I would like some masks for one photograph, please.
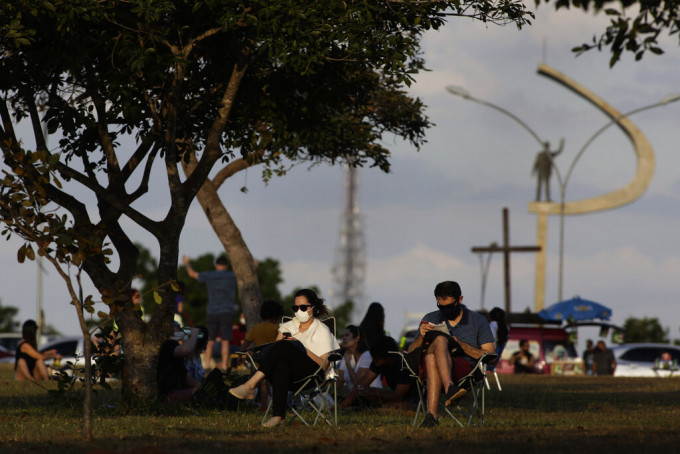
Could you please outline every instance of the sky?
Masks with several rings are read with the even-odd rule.
[[[418,151],[400,141],[386,138],[385,144],[393,151],[392,168],[388,175],[376,169],[359,170],[359,204],[366,247],[365,302],[379,301],[386,309],[386,329],[397,338],[407,313],[435,310],[434,285],[447,279],[460,282],[467,307],[481,309],[480,258],[469,249],[502,241],[502,209],[509,209],[511,246],[536,244],[536,216],[527,209],[536,192],[536,180],[530,174],[539,146],[515,121],[488,107],[446,93],[446,85],[462,86],[474,96],[513,112],[552,145],[565,138],[564,151],[555,161],[563,175],[582,146],[608,119],[586,101],[535,71],[542,61],[573,78],[624,113],[657,102],[670,93],[679,93],[680,51],[677,41],[664,37],[664,56],[649,55],[637,63],[630,54],[610,70],[608,53],[593,51],[577,57],[570,50],[603,30],[607,18],[575,11],[555,12],[549,4],[538,8],[533,26],[518,30],[515,26],[497,27],[454,17],[440,30],[427,33],[422,46],[429,71],[419,75],[409,92],[423,99],[434,126],[429,130],[426,144]],[[578,295],[612,308],[612,322],[622,325],[627,317],[657,317],[672,339],[680,337],[680,278],[680,209],[680,159],[679,146],[680,106],[678,102],[630,117],[653,146],[656,162],[655,176],[643,196],[622,208],[565,218],[563,299]],[[343,167],[296,165],[287,176],[262,184],[258,168],[242,172],[221,188],[220,194],[256,258],[270,257],[282,262],[284,295],[297,287],[316,285],[327,298],[333,287],[332,269],[340,234],[345,174]],[[625,186],[635,175],[636,158],[630,142],[615,128],[611,128],[586,149],[566,187],[566,202],[597,196]],[[0,302],[20,308],[18,319],[35,318],[37,302],[37,264],[16,262],[17,241],[0,241]],[[64,334],[78,333],[76,316],[60,278],[48,268],[43,278],[43,305],[47,320]],[[218,254],[221,246],[196,201],[187,219],[180,243],[180,253],[194,257],[206,253]],[[531,253],[516,253],[511,256],[512,311],[534,309],[535,256]],[[547,306],[558,301],[558,217],[549,219],[545,300]],[[502,255],[491,257],[483,308],[504,305]],[[130,223],[128,233],[159,256],[153,239]],[[164,212],[157,202],[148,199],[138,206],[161,217]],[[553,198],[559,195],[555,176],[551,180]]]

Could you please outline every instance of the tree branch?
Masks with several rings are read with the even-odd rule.
[[[208,134],[205,150],[200,160],[186,180],[184,184],[184,190],[191,200],[198,191],[209,173],[212,167],[221,154],[221,136],[227,124],[232,107],[241,82],[248,68],[248,63],[246,62],[247,52],[244,48],[241,62],[234,66],[228,83],[223,94],[221,103],[222,107],[218,110],[218,115],[213,124]]]
[[[60,162],[56,165],[59,173],[78,182],[93,192],[100,199],[105,201],[148,231],[154,234],[158,234],[158,223],[143,215],[129,205],[131,200],[130,196],[125,193],[122,194],[114,192],[109,188],[104,188],[96,182],[96,179],[88,178]],[[56,202],[60,205],[66,207],[60,202]]]
[[[27,96],[23,96],[28,106],[33,131],[36,142],[36,150],[46,150],[47,148],[45,138],[43,133],[42,122],[41,122],[35,101],[34,93],[27,93]]]
[[[3,123],[3,129],[0,133],[0,139],[4,141],[6,140],[10,140],[10,138],[13,143],[17,142],[12,120],[5,100],[3,99],[0,103],[0,117]]]
[[[107,126],[106,115],[107,117],[105,103],[97,96],[89,96],[93,101],[97,115],[97,125],[98,135],[100,139],[100,144],[106,158],[107,164],[107,173],[110,182],[116,182],[121,185],[125,182],[120,180],[121,176],[120,169],[114,146],[111,139]]]
[[[249,160],[251,161],[241,158],[231,162],[219,171],[211,181],[217,190],[224,182],[227,179],[240,171],[261,163],[264,155],[264,150],[259,150],[255,155],[255,159]]]
[[[158,152],[158,147],[153,144],[152,152],[148,154],[143,174],[142,179],[137,189],[129,196],[131,201],[136,200],[144,194],[148,192],[148,184],[153,163]],[[150,145],[141,145],[137,150],[138,152],[142,147],[146,147],[147,151]],[[129,176],[128,174],[125,179],[127,180]]]

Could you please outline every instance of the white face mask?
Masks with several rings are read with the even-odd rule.
[[[297,320],[301,323],[304,323],[308,321],[311,317],[308,311],[303,311],[299,310],[295,312],[295,316]]]

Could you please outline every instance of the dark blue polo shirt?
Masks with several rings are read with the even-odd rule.
[[[426,314],[421,321],[429,322],[435,324],[445,322],[451,336],[476,348],[480,348],[484,343],[494,343],[494,338],[486,317],[476,312],[470,310],[464,305],[462,305],[463,314],[458,324],[452,327],[444,318],[439,310]]]

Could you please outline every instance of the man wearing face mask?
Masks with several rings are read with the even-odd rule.
[[[462,304],[463,297],[458,282],[446,281],[436,285],[434,292],[438,309],[425,315],[421,321],[419,335],[408,348],[409,353],[422,347],[423,362],[427,375],[427,390],[428,412],[420,427],[434,427],[438,425],[437,416],[440,392],[445,392],[445,405],[452,406],[467,394],[467,390],[458,387],[455,383],[470,372],[479,358],[485,353],[494,353],[494,338],[487,319],[482,315],[470,310]],[[448,334],[432,328],[443,323]]]

